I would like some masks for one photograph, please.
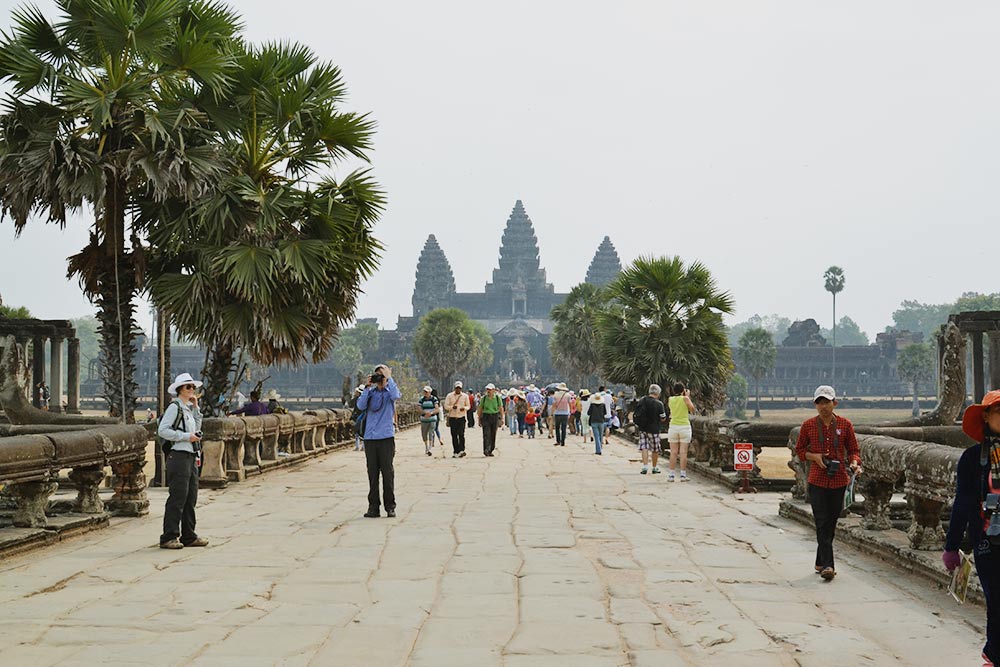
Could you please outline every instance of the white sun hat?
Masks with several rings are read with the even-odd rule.
[[[183,373],[178,375],[172,384],[168,388],[168,392],[177,396],[179,387],[188,384],[194,384],[197,389],[204,385],[201,381],[196,380],[188,373]]]
[[[490,390],[495,390],[496,388],[496,386],[492,383],[490,383],[486,385],[485,389]]]

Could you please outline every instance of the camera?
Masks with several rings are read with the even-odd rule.
[[[990,543],[996,545],[1000,544],[1000,512],[997,511],[1000,509],[1000,494],[994,493],[988,493],[982,504],[983,513],[989,518],[989,523],[986,530],[986,536]]]
[[[203,436],[203,435],[201,431],[197,431],[193,434],[196,435],[200,440]]]
[[[824,457],[823,460],[826,470],[827,475],[831,477],[835,475],[839,472],[842,463],[838,460],[834,460]]]
[[[385,380],[385,376],[379,371],[377,371],[370,376],[370,381],[374,384],[379,385]]]

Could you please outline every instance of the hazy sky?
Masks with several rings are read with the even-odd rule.
[[[559,292],[581,281],[603,235],[610,235],[625,263],[641,254],[673,255],[704,262],[735,299],[738,319],[775,312],[794,318],[815,317],[828,327],[830,301],[821,276],[831,263],[844,267],[848,283],[838,299],[838,313],[852,316],[871,336],[891,322],[891,313],[904,298],[942,303],[966,291],[1000,291],[984,235],[996,224],[1000,104],[995,65],[1000,61],[1000,4],[995,2],[674,0],[654,2],[539,2],[472,3],[461,1],[333,3],[316,0],[239,0],[251,40],[298,39],[341,67],[351,92],[350,109],[371,112],[379,124],[372,166],[390,201],[377,233],[387,247],[380,271],[366,286],[358,316],[377,316],[384,327],[393,328],[397,314],[408,314],[417,256],[428,234],[436,234],[452,265],[459,291],[480,291],[496,265],[501,232],[516,198],[523,200],[538,235],[542,264]],[[65,277],[65,258],[87,242],[84,221],[65,232],[35,224],[15,243],[10,221],[0,224],[0,291],[6,303],[26,305],[42,317],[78,316],[94,310]],[[3,17],[17,3],[0,0]]]

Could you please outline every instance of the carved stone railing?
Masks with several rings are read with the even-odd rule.
[[[738,442],[748,442],[754,445],[755,461],[765,447],[786,447],[788,440],[788,433],[792,427],[786,424],[763,422],[752,422],[723,418],[691,416],[692,442],[688,453],[694,460],[729,473],[734,470],[733,459],[734,444]],[[750,477],[756,480],[761,478],[760,468],[756,464]]]
[[[18,527],[43,527],[47,526],[46,512],[49,508],[49,498],[58,488],[58,474],[61,469],[71,469],[69,477],[78,490],[77,499],[70,505],[73,511],[85,514],[103,514],[106,508],[98,495],[98,490],[105,477],[104,467],[110,466],[114,476],[114,493],[107,508],[122,516],[140,516],[148,513],[149,502],[146,493],[146,479],[143,471],[148,432],[141,426],[116,425],[60,431],[43,434],[29,434],[0,437],[0,483],[5,484],[4,495],[14,501],[13,524]]]
[[[882,435],[859,434],[858,439],[864,472],[858,480],[858,490],[864,499],[856,508],[862,516],[861,527],[876,532],[895,528],[889,509],[894,492],[902,491],[906,496],[907,532],[910,548],[918,550],[937,550],[943,546],[944,532],[940,519],[954,496],[956,467],[964,449],[940,444],[899,439]],[[796,479],[793,497],[804,500],[807,484],[808,464],[800,461],[793,453],[800,428],[794,428],[787,444],[793,455],[789,465],[795,471]]]
[[[320,409],[303,412],[247,417],[236,416],[204,419],[202,423],[203,443],[203,466],[200,481],[201,486],[211,488],[223,487],[232,482],[239,482],[269,469],[351,443],[354,438],[354,424],[350,418],[350,411],[343,409]],[[420,410],[416,405],[397,404],[397,422],[400,428],[411,426],[419,421]]]

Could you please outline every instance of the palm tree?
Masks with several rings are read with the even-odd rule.
[[[931,346],[925,343],[910,344],[900,351],[897,358],[897,373],[900,379],[911,384],[913,393],[912,416],[916,417],[920,416],[919,395],[919,383],[933,380],[935,363],[934,352]]]
[[[845,278],[843,270],[837,266],[830,266],[824,274],[825,289],[832,294],[833,304],[832,343],[832,363],[831,384],[836,385],[836,380],[835,374],[836,368],[836,295],[843,290],[845,283]]]
[[[35,214],[64,227],[70,214],[88,206],[94,213],[89,244],[69,261],[69,275],[78,277],[85,292],[98,307],[105,394],[112,414],[132,422],[137,388],[134,379],[134,297],[144,278],[145,251],[136,228],[126,222],[140,196],[191,202],[203,196],[224,167],[214,151],[207,117],[200,111],[196,100],[222,96],[233,64],[228,48],[240,25],[237,16],[225,7],[209,0],[56,0],[61,19],[53,23],[32,5],[13,11],[13,29],[0,38],[0,79],[11,87],[0,116],[0,212],[12,218],[18,234]]]
[[[776,359],[776,347],[772,335],[766,330],[762,328],[755,328],[746,331],[740,338],[737,354],[744,369],[755,381],[755,388],[756,404],[754,418],[760,418],[760,379],[773,369]]]
[[[732,371],[732,362],[722,315],[733,311],[733,302],[729,294],[718,290],[709,270],[698,261],[686,267],[679,257],[639,258],[607,287],[607,304],[597,315],[598,346],[603,376],[606,380],[641,387],[654,383],[666,386],[678,380],[687,384],[703,407],[713,409],[723,403],[727,384]]]
[[[366,160],[375,125],[364,116],[340,110],[346,91],[338,67],[318,62],[312,50],[300,44],[270,44],[259,47],[240,45],[234,55],[236,65],[225,105],[205,105],[222,134],[233,172],[194,207],[182,207],[178,201],[145,201],[142,217],[158,250],[150,259],[154,277],[149,285],[152,299],[170,312],[176,329],[209,348],[211,357],[205,370],[207,405],[212,408],[229,385],[237,349],[263,366],[325,360],[335,344],[340,327],[353,318],[361,284],[376,268],[381,245],[371,233],[384,205],[384,196],[365,170],[352,172],[339,181],[327,172],[348,157]]]
[[[589,283],[580,283],[572,289],[564,302],[552,308],[549,316],[555,324],[548,345],[554,367],[567,375],[578,377],[581,385],[586,378],[596,373],[599,367],[598,341],[596,329],[596,314],[602,308],[606,298],[601,288]]]
[[[482,325],[469,319],[467,314],[458,308],[434,309],[422,318],[417,328],[413,342],[413,351],[422,369],[438,381],[440,390],[446,390],[451,378],[458,373],[479,373],[493,362],[492,337]]]

